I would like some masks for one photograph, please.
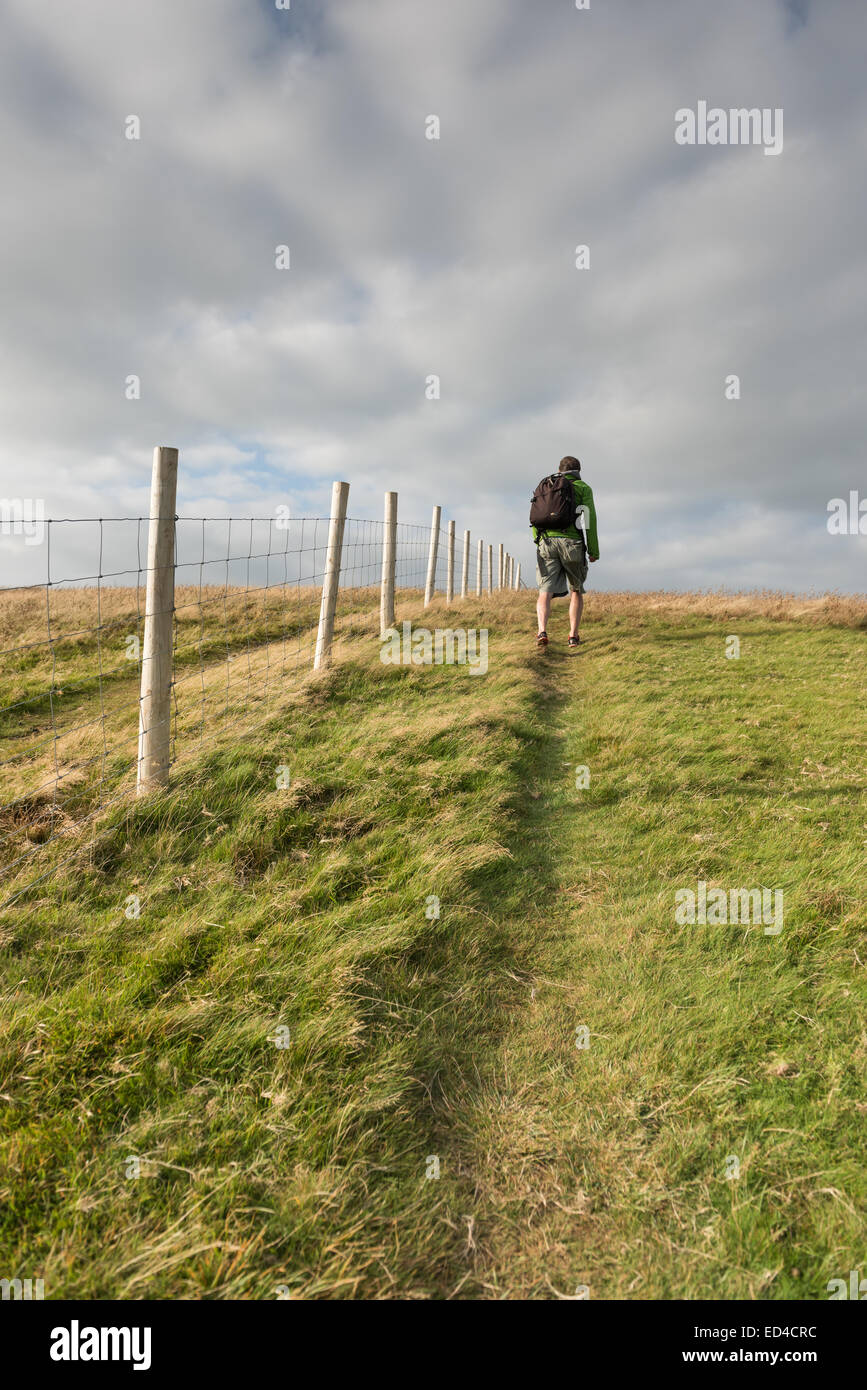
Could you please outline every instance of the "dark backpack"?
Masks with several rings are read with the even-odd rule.
[[[565,531],[575,526],[578,506],[571,475],[566,473],[559,473],[543,478],[536,488],[532,497],[529,517],[530,523],[540,534],[549,530],[558,531]]]

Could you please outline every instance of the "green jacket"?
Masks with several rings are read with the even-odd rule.
[[[578,504],[586,508],[585,517],[589,558],[595,560],[599,559],[599,550],[596,513],[592,490],[587,483],[583,481],[574,473],[566,474],[572,482]],[[563,531],[547,530],[546,535],[573,538],[584,538],[579,524]],[[538,535],[536,527],[531,527],[534,542],[538,543]]]

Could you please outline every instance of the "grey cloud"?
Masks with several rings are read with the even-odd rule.
[[[759,586],[864,588],[864,542],[826,535],[826,500],[867,482],[863,461],[865,264],[863,26],[843,0],[808,13],[805,5],[594,5],[590,12],[496,0],[300,4],[285,12],[221,0],[80,2],[68,26],[24,0],[12,0],[0,70],[5,180],[2,491],[9,494],[22,466],[52,514],[144,510],[151,445],[176,442],[196,463],[181,474],[181,509],[266,510],[287,498],[279,474],[286,469],[294,506],[324,507],[333,475],[351,479],[353,507],[377,516],[384,487],[400,487],[402,518],[426,522],[432,502],[470,496],[458,521],[533,563],[525,522],[529,491],[565,451],[579,454],[598,497],[603,558],[592,579],[609,587]],[[685,148],[674,145],[674,111],[704,98],[712,103],[785,108],[785,152],[774,160],[751,148]],[[142,141],[122,138],[127,113],[142,117]],[[274,246],[291,245],[292,271],[274,270]],[[123,399],[126,374],[142,376],[142,400]],[[577,243],[591,244],[591,271],[573,268]],[[424,400],[427,374],[442,376],[442,400]],[[741,376],[741,401],[723,399],[727,374]],[[424,118],[440,115],[442,140],[424,140]]]

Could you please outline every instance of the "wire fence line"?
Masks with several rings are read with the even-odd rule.
[[[503,550],[465,532],[456,553],[455,522],[442,526],[440,507],[435,507],[431,527],[397,521],[397,493],[386,493],[383,521],[347,516],[348,483],[334,483],[330,516],[210,518],[175,514],[175,487],[177,450],[156,449],[149,517],[58,518],[44,520],[45,577],[39,583],[0,586],[0,731],[3,792],[0,801],[0,907],[6,906],[58,866],[39,872],[45,846],[61,838],[80,839],[81,829],[121,800],[167,786],[171,768],[185,752],[200,749],[228,728],[268,718],[293,674],[330,665],[337,641],[357,634],[381,635],[394,624],[396,590],[426,606],[439,591],[448,601],[521,585],[520,568]],[[94,561],[76,573],[53,557],[92,552]]]

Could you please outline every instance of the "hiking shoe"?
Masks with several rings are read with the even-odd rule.
[[[544,647],[548,645],[548,637],[547,632],[543,631],[538,633],[536,641],[537,643],[537,647]]]
[[[581,641],[580,636],[570,636],[568,640],[568,644],[570,648],[576,648],[580,645]]]

